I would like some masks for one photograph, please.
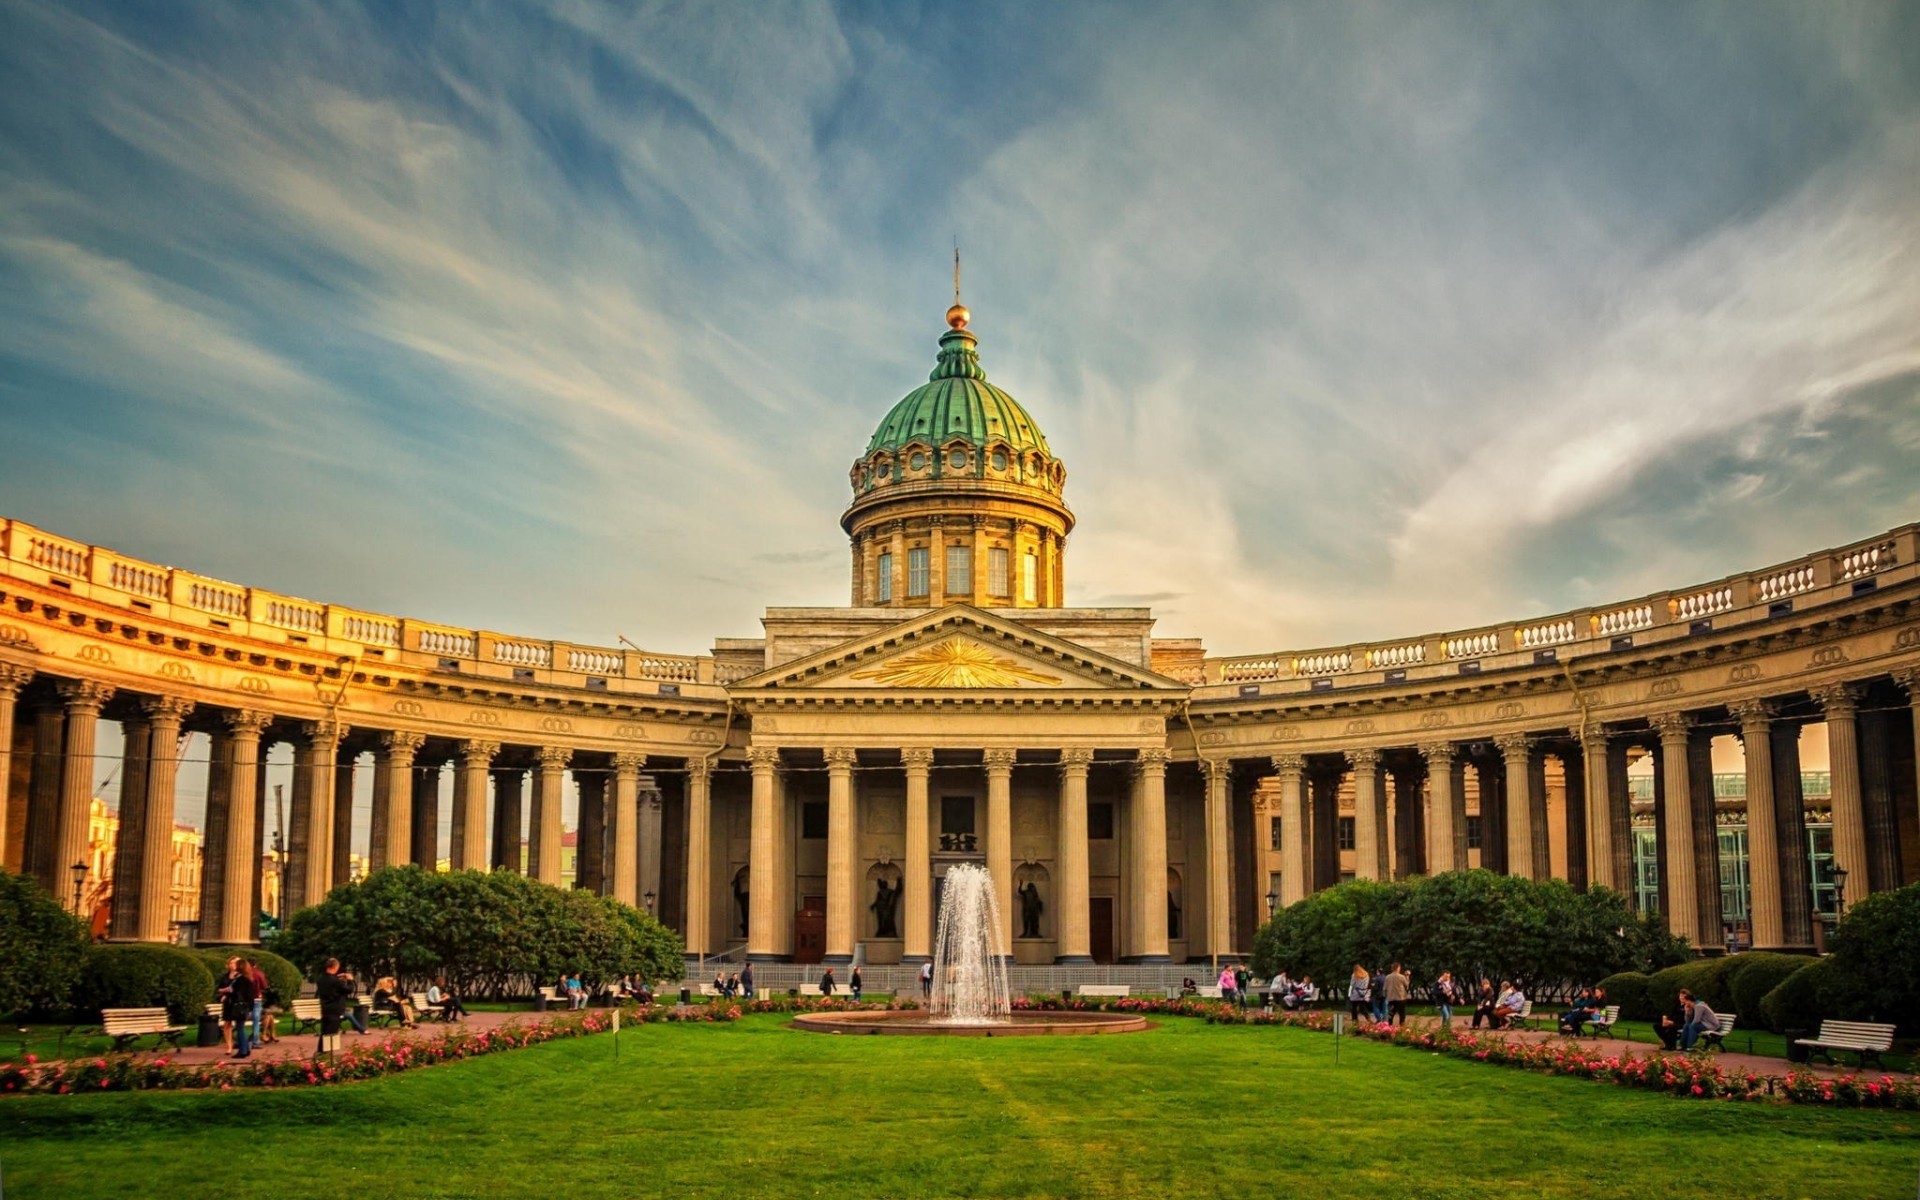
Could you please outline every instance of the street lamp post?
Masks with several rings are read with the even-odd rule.
[[[1835,890],[1835,913],[1834,918],[1836,925],[1844,914],[1845,906],[1845,899],[1844,886],[1849,873],[1846,868],[1835,862],[1830,871]]]
[[[1271,918],[1276,910],[1279,897],[1276,892],[1270,891],[1266,894],[1265,899],[1269,915]]]
[[[644,893],[644,901],[648,912],[651,916],[654,912],[656,897],[656,893],[650,890]]]
[[[73,898],[72,907],[75,915],[80,917],[81,911],[84,883],[89,868],[85,861],[76,861],[69,869],[73,879]]]

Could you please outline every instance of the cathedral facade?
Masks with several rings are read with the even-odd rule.
[[[164,939],[181,746],[201,732],[211,750],[199,920],[202,941],[242,944],[257,938],[271,746],[294,747],[284,880],[290,908],[316,902],[364,861],[515,870],[571,882],[647,907],[684,933],[689,955],[806,962],[910,963],[928,955],[942,876],[959,862],[991,868],[1010,955],[1020,964],[1159,963],[1243,954],[1271,910],[1348,877],[1389,879],[1472,866],[1622,890],[1701,947],[1811,947],[1823,913],[1919,877],[1920,528],[1909,526],[1726,579],[1485,628],[1250,656],[1210,657],[1199,640],[1156,638],[1150,609],[1069,607],[1067,471],[1026,409],[986,379],[966,310],[955,305],[930,379],[890,409],[850,469],[848,607],[767,609],[760,637],[720,639],[699,657],[570,644],[365,612],[211,579],[6,521],[0,535],[0,857],[62,894],[86,848],[99,721],[120,722],[125,738],[111,936]],[[1823,725],[1830,771],[1813,782],[1799,760],[1802,727]],[[354,822],[355,779],[371,777],[372,827]]]

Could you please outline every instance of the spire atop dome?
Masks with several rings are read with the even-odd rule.
[[[947,323],[954,331],[964,330],[970,321],[970,311],[961,304],[961,266],[960,251],[956,240],[954,255],[954,303],[946,312]],[[935,378],[941,377],[937,373]]]

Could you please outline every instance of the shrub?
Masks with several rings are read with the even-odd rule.
[[[1733,1013],[1734,1007],[1727,980],[1734,959],[1727,957],[1697,960],[1663,969],[1650,976],[1648,988],[1648,1002],[1653,1014],[1673,1011],[1677,1006],[1677,993],[1686,988],[1718,1013]]]
[[[1649,1002],[1650,976],[1639,972],[1621,972],[1604,978],[1599,985],[1605,990],[1607,1003],[1620,1005],[1622,1019],[1637,1021],[1652,1021],[1656,1013]]]
[[[64,1008],[81,972],[89,942],[87,926],[69,913],[30,877],[0,870],[0,1014],[32,1009],[49,1010]]]
[[[1810,956],[1761,951],[1742,954],[1729,959],[1734,1009],[1742,1026],[1763,1026],[1768,1024],[1762,1007],[1765,997],[1784,980],[1800,969],[1817,960]]]
[[[197,953],[169,945],[130,943],[89,946],[82,975],[73,997],[76,1007],[93,1015],[106,1008],[166,1007],[175,1023],[196,1020],[215,995],[214,979]]]
[[[269,986],[283,1003],[289,1003],[300,995],[303,982],[301,971],[285,958],[267,951],[249,947],[198,947],[196,952],[213,976],[217,987],[225,972],[226,961],[235,955],[259,965],[268,978]]]
[[[1835,965],[1823,999],[1849,1017],[1895,1023],[1908,1033],[1920,1032],[1920,883],[1874,894],[1849,909],[1834,931],[1830,944]]]
[[[1817,1030],[1820,1020],[1835,1014],[1825,1011],[1823,995],[1832,972],[1832,958],[1822,958],[1804,966],[1790,975],[1762,999],[1762,1011],[1770,1028],[1783,1032],[1789,1029]]]

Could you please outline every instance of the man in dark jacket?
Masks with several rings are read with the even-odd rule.
[[[223,1020],[231,1025],[233,1040],[233,1058],[249,1057],[251,1050],[248,1025],[258,993],[251,974],[246,968],[246,964],[236,957],[228,961],[227,974],[221,986]]]
[[[354,978],[343,971],[337,958],[328,958],[324,972],[316,985],[316,994],[320,1004],[321,1015],[319,1052],[331,1052],[336,1049],[342,1021],[349,1003],[356,990]]]

